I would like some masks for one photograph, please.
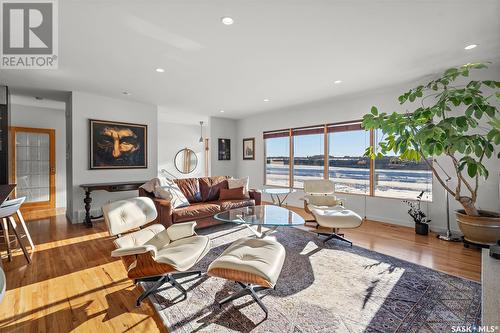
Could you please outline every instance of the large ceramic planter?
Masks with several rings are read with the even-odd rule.
[[[485,245],[494,245],[500,238],[500,214],[488,211],[479,210],[480,216],[470,216],[466,215],[464,209],[456,211],[457,222],[460,229],[463,234],[466,241],[473,243]]]

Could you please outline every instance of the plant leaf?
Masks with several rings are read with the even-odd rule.
[[[476,176],[477,172],[477,164],[473,163],[468,163],[467,166],[467,171],[468,175],[472,178]]]

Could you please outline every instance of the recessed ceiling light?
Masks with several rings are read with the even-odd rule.
[[[271,101],[269,100],[271,99],[266,98],[262,101],[267,102]]]
[[[222,16],[221,21],[224,25],[232,25],[234,22],[233,18],[229,17],[223,17]]]
[[[220,110],[220,113],[224,113],[225,111],[224,110]]]
[[[123,91],[122,94],[127,96],[131,95],[131,93],[126,91]]]
[[[475,48],[479,45],[475,44],[470,44],[472,45],[468,45],[463,49],[467,50],[470,50]]]
[[[156,68],[155,71],[159,73],[163,73],[165,70],[162,68]]]
[[[333,82],[335,83],[333,84],[339,84],[343,82],[341,80],[337,80]]]

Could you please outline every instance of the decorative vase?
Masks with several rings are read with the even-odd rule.
[[[428,235],[428,224],[424,223],[415,223],[415,230],[416,234],[423,235]]]
[[[457,210],[456,213],[457,222],[460,229],[464,236],[465,241],[486,246],[493,245],[500,239],[500,213],[491,212],[489,211],[479,210],[480,216],[472,216],[466,215],[464,210]]]

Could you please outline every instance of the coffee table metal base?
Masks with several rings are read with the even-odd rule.
[[[264,238],[277,230],[278,226],[269,227],[267,230],[263,231],[261,225],[258,225],[256,229],[251,227],[255,226],[253,225],[245,224],[245,225],[248,229],[252,231],[252,232],[256,237],[257,238],[261,239]]]
[[[281,198],[279,194],[270,194],[273,204],[277,205],[281,208],[288,197],[290,193],[287,193],[282,197]]]

